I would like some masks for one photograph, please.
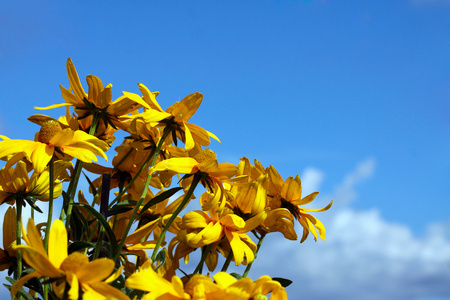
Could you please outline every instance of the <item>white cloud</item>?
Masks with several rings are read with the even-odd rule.
[[[356,189],[358,184],[371,177],[375,169],[375,159],[370,158],[357,165],[355,169],[349,173],[335,191],[335,195],[326,196],[325,199],[336,199],[335,203],[348,204],[335,206],[329,211],[315,214],[324,224],[327,230],[326,240],[315,243],[311,236],[303,245],[296,241],[287,241],[279,233],[267,237],[250,275],[255,278],[265,274],[275,277],[284,277],[293,280],[294,284],[287,288],[290,299],[367,299],[371,300],[386,299],[406,299],[423,300],[450,299],[450,289],[447,285],[450,281],[450,222],[446,224],[430,224],[425,235],[420,237],[414,236],[410,228],[406,225],[387,222],[378,210],[356,211],[348,206],[357,196]],[[319,184],[324,175],[320,170],[304,171],[304,177],[309,178],[306,182],[312,186]],[[297,233],[302,231],[296,223]]]
[[[441,299],[450,299],[450,290],[447,285],[450,280],[450,239],[448,235],[449,224],[436,224],[429,226],[427,234],[422,237],[415,237],[407,226],[386,222],[377,210],[357,211],[350,209],[344,209],[331,213],[335,214],[327,223],[327,240],[315,243],[311,237],[303,245],[298,242],[284,240],[281,236],[268,236],[254,267],[255,277],[265,274],[289,278],[295,281],[287,290],[292,299],[430,299],[437,297]]]
[[[314,192],[319,190],[320,185],[324,178],[324,173],[319,170],[315,168],[310,167],[305,169],[301,177],[302,185],[302,193],[303,195],[307,195]]]

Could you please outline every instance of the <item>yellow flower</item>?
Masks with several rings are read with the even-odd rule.
[[[280,283],[272,279],[266,275],[261,277],[254,282],[249,278],[247,277],[237,280],[232,276],[225,272],[220,272],[213,276],[216,283],[222,290],[223,292],[215,294],[215,298],[207,298],[210,299],[237,300],[264,299],[268,300],[267,294],[271,293],[270,300],[287,300],[287,295],[285,290]]]
[[[67,232],[63,222],[59,220],[55,220],[50,230],[49,236],[48,255],[45,250],[40,236],[32,218],[30,219],[27,226],[27,234],[23,233],[23,237],[27,245],[18,245],[14,246],[15,250],[21,251],[23,257],[27,264],[33,268],[34,272],[25,275],[16,282],[11,289],[11,295],[14,296],[26,282],[35,277],[50,277],[53,281],[53,290],[58,297],[63,298],[67,283],[71,287],[67,289],[69,299],[78,299],[80,292],[80,286],[82,290],[93,290],[105,296],[118,295],[117,290],[103,282],[113,271],[115,264],[113,260],[105,258],[97,259],[90,263],[87,256],[79,252],[75,252],[69,255],[67,251],[68,246],[68,242]],[[125,295],[120,299],[129,299]]]
[[[15,168],[2,168],[0,171],[0,205],[4,202],[11,203],[18,197],[27,200],[34,198],[45,201],[49,199],[49,191],[50,187],[49,180],[49,171],[47,169],[39,173],[35,171],[30,178],[28,174],[25,162],[19,161]],[[57,161],[55,164],[55,180],[62,173],[70,162]],[[54,199],[60,196],[62,192],[62,184],[58,181],[54,181]]]
[[[254,253],[257,247],[253,242],[245,233],[254,229],[263,222],[266,215],[264,211],[249,220],[245,221],[239,216],[229,213],[219,214],[209,210],[211,216],[201,211],[191,211],[184,215],[182,219],[181,229],[178,233],[178,240],[192,248],[197,248],[214,243],[217,244],[227,241],[232,250],[234,259],[237,266],[241,264],[244,259],[245,264],[252,262],[254,259]]]
[[[237,167],[230,163],[218,163],[214,152],[209,149],[205,149],[195,154],[194,158],[190,157],[175,157],[164,160],[158,163],[152,168],[150,169],[150,173],[158,171],[164,171],[168,170],[183,174],[188,174],[184,178],[183,183],[190,180],[192,175],[200,177],[200,182],[216,197],[205,197],[202,203],[202,210],[209,210],[218,205],[222,210],[225,204],[223,200],[225,192],[223,186],[223,181],[228,181],[237,173]]]
[[[36,136],[36,141],[24,140],[12,140],[0,135],[4,140],[0,142],[0,157],[5,157],[11,155],[25,156],[33,165],[35,171],[39,173],[43,171],[53,156],[62,153],[79,159],[84,162],[98,161],[96,155],[104,157],[106,161],[107,159],[105,152],[109,147],[107,143],[80,130],[74,131],[68,128],[62,129],[60,123],[52,120],[43,123],[39,132]]]
[[[314,236],[315,241],[317,241],[317,230],[321,239],[324,240],[326,233],[324,225],[319,220],[308,213],[309,212],[327,211],[332,205],[332,200],[326,207],[319,209],[306,209],[299,206],[311,203],[320,192],[315,192],[303,198],[301,196],[302,190],[301,181],[298,174],[294,179],[291,175],[285,182],[273,166],[270,166],[269,170],[270,184],[269,193],[272,198],[270,202],[270,206],[272,209],[283,208],[287,209],[299,222],[303,228],[303,234],[301,242],[305,241],[310,231]]]
[[[174,300],[183,299],[191,299],[190,295],[184,292],[183,282],[176,276],[172,277],[171,282],[158,275],[152,268],[151,263],[146,263],[140,270],[139,272],[131,275],[126,281],[125,286],[131,288],[141,290],[149,293],[145,295],[141,298],[142,300],[159,299],[170,299]]]
[[[167,140],[169,144],[173,141],[176,146],[177,138],[181,140],[185,145],[185,150],[190,150],[195,147],[195,141],[203,146],[208,146],[210,143],[210,136],[220,142],[220,141],[214,134],[194,124],[188,122],[189,120],[197,110],[202,102],[203,96],[201,93],[197,92],[187,96],[180,101],[173,104],[164,111],[170,115],[159,122],[158,127],[164,128],[169,127],[172,134]],[[152,117],[156,112],[154,111],[162,113],[164,112],[156,100],[157,93],[151,93],[149,89],[143,84],[139,84],[139,87],[143,95],[143,99],[147,105],[142,105],[148,110],[142,114],[135,116],[137,117],[142,116],[145,120],[150,109]]]
[[[142,99],[131,99],[125,95],[116,99],[113,103],[112,97],[111,83],[104,87],[102,81],[97,77],[93,75],[88,75],[86,79],[89,87],[88,95],[84,90],[82,86],[76,70],[70,58],[67,59],[67,72],[70,85],[70,90],[60,86],[63,98],[66,102],[36,109],[50,109],[69,105],[73,106],[76,113],[77,113],[81,128],[86,129],[90,128],[94,115],[102,121],[96,131],[96,136],[102,135],[109,125],[115,129],[119,121],[119,117],[126,115],[146,104]]]

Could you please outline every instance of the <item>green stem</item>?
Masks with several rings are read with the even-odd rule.
[[[255,259],[265,237],[265,235],[262,235],[258,242],[257,247],[257,251],[256,249],[254,256],[255,254]],[[248,274],[251,268],[254,261],[254,259],[252,262],[248,264],[246,268],[242,277],[247,277]]]
[[[21,230],[22,232],[21,223],[22,213],[23,199],[19,197],[16,201],[17,212],[16,217],[16,245],[20,245],[21,243]],[[17,269],[15,274],[15,278],[16,280],[20,278],[22,274],[22,258],[21,251],[17,251],[16,253],[17,263]]]
[[[49,199],[48,214],[46,228],[44,240],[44,247],[46,251],[48,247],[49,234],[52,221],[53,212],[54,182],[54,158],[52,157],[49,163]]]
[[[233,257],[233,253],[230,248],[230,251],[223,266],[221,270],[222,272],[226,272],[228,268]]]
[[[186,205],[189,201],[194,191],[201,179],[201,177],[199,176],[194,175],[194,177],[190,187],[183,200],[172,215],[168,222],[167,223],[164,227],[160,235],[156,244],[151,258],[153,262],[156,258],[157,252],[163,241],[166,233],[175,219],[181,211]]]
[[[67,190],[67,194],[69,195],[69,201],[67,209],[66,228],[67,229],[69,228],[70,224],[71,214],[73,205],[69,205],[73,202],[78,184],[79,179],[83,165],[84,163],[78,159],[77,160],[73,176],[69,184],[69,186]],[[94,135],[98,126],[99,120],[99,116],[96,114],[94,114],[92,123],[89,131],[89,135]],[[64,209],[61,209],[60,219],[63,220],[64,216]]]
[[[208,244],[207,246],[203,248],[203,250],[200,262],[199,263],[193,273],[193,275],[197,274],[198,273],[202,273],[203,265],[205,261],[211,250],[212,244]]]
[[[121,240],[120,241],[118,249],[113,258],[114,261],[116,261],[120,255],[123,246],[133,223],[137,215],[137,211],[141,206],[146,196],[149,185],[152,177],[152,173],[149,173],[146,180],[141,196],[133,211]],[[142,166],[139,171],[139,173],[135,175],[128,185],[124,190],[123,193],[127,190],[142,171],[147,165],[150,158],[153,157],[150,168],[156,165],[156,162],[160,152],[160,150],[164,142],[170,131],[166,128],[164,131],[162,136],[158,143],[156,149],[153,149],[150,154],[146,161]],[[113,202],[121,198],[122,194],[119,194]]]

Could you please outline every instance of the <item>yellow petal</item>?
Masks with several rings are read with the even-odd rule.
[[[320,192],[315,192],[306,196],[302,199],[300,199],[292,201],[293,204],[298,206],[301,205],[305,205],[311,203],[319,193]]]
[[[297,200],[301,198],[301,194],[302,188],[300,183],[295,179],[291,176],[284,183],[280,194],[282,198],[283,198],[290,202]]]
[[[88,96],[88,101],[92,103],[97,107],[100,108],[104,108],[104,106],[102,106],[101,92],[103,89],[103,84],[101,80],[96,76],[92,75],[88,75],[86,78],[87,83],[89,87]]]
[[[184,130],[185,134],[185,142],[184,140],[185,146],[185,150],[187,150],[188,151],[193,149],[195,145],[195,142],[190,131],[188,125],[187,127],[186,123],[183,123]]]
[[[67,63],[67,71],[70,85],[74,92],[77,97],[81,99],[86,98],[86,94],[81,84],[76,70],[70,58],[68,58]]]
[[[36,227],[32,218],[30,218],[27,225],[27,238],[30,243],[27,245],[33,248],[44,256],[48,255],[47,254],[43,246],[42,240],[40,235]]]
[[[90,284],[90,287],[96,292],[104,296],[108,299],[127,300],[131,299],[130,298],[117,289],[103,282],[98,282]]]
[[[22,245],[12,247],[17,251],[21,251],[23,257],[28,264],[36,271],[40,273],[44,276],[52,278],[60,278],[63,276],[63,272],[54,267],[47,257],[43,255],[35,249],[31,247]]]
[[[70,286],[70,288],[68,292],[69,299],[78,299],[79,297],[79,282],[77,276],[76,276],[71,272],[70,271],[66,273],[66,279]]]
[[[150,171],[150,173],[152,173],[158,171],[172,170],[173,171],[184,174],[189,174],[193,171],[192,170],[198,163],[194,158],[188,157],[183,157],[179,158],[172,158],[164,160],[155,165]]]
[[[14,207],[9,207],[6,212],[4,217],[3,226],[3,246],[5,250],[8,250],[9,246],[15,241],[16,241],[16,229],[17,231],[16,222],[16,212]]]
[[[53,222],[49,235],[48,254],[50,260],[55,267],[59,268],[62,262],[67,258],[68,254],[67,247],[68,249],[67,240],[68,240],[67,233],[64,223],[61,220],[57,219]]]
[[[97,282],[101,281],[109,276],[114,270],[115,264],[113,260],[106,258],[100,258],[102,259],[97,259],[88,264],[83,265],[76,271],[76,275],[81,283],[90,283]]]
[[[229,274],[225,272],[220,272],[216,274],[213,277],[219,287],[223,289],[226,288],[231,285],[237,281],[236,278]]]
[[[229,215],[226,215],[220,219],[220,223],[224,226],[230,227],[234,229],[243,228],[245,225],[245,221],[240,217],[236,215],[232,214],[227,214]]]
[[[44,107],[36,107],[35,105],[34,109],[41,110],[46,110],[50,109],[57,108],[65,106],[71,105],[71,103],[58,103],[60,104],[56,104]]]
[[[181,121],[185,122],[189,120],[196,111],[202,102],[203,96],[201,93],[197,92],[194,93],[189,95],[184,98],[175,106],[171,112],[177,122]]]
[[[84,107],[85,105],[82,101],[83,98],[79,98],[79,97],[71,92],[67,89],[60,85],[61,95],[68,105],[71,105],[75,107]]]
[[[162,112],[163,111],[159,104],[156,100],[155,94],[151,92],[150,91],[146,86],[141,83],[138,83],[139,88],[143,95],[143,97],[145,101],[151,108]]]
[[[33,272],[31,273],[26,275],[22,277],[13,284],[15,285],[12,286],[10,294],[12,297],[16,295],[18,291],[22,288],[23,285],[31,279],[33,278],[43,276],[39,273],[37,272]]]

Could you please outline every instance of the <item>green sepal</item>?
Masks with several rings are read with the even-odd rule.
[[[285,278],[275,277],[274,277],[271,279],[278,282],[284,287],[286,287],[290,285],[294,281]]]

